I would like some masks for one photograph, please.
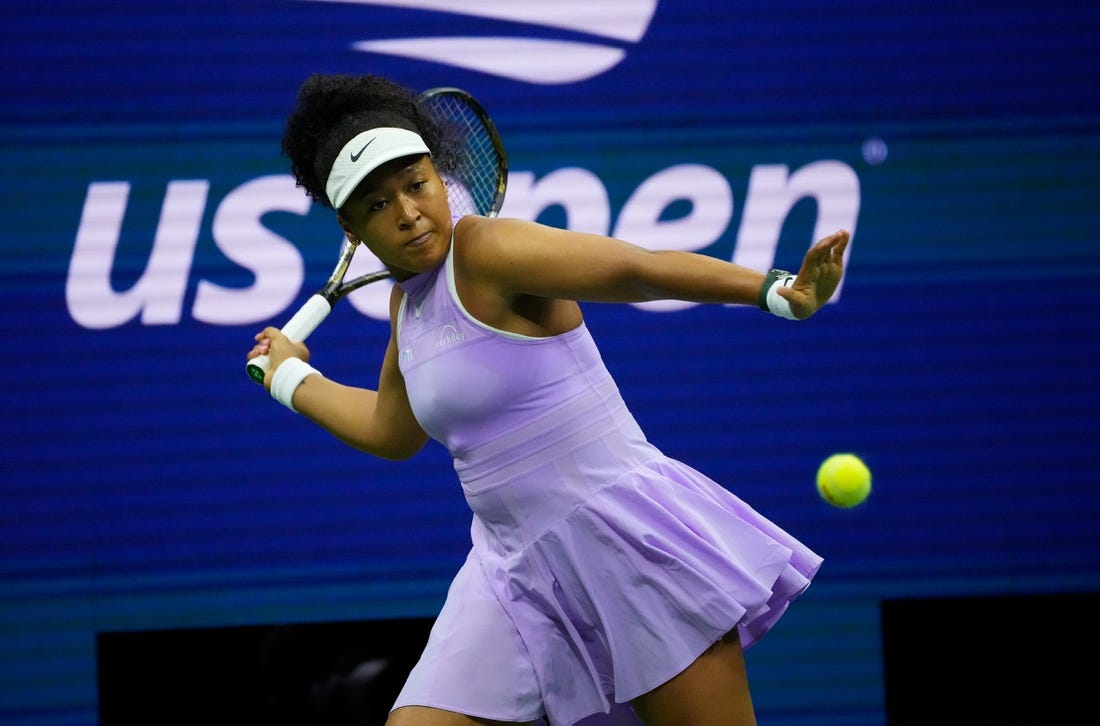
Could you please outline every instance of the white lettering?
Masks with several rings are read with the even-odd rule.
[[[509,174],[507,195],[501,212],[502,216],[534,220],[547,208],[559,205],[565,210],[568,228],[575,231],[604,235],[609,234],[611,211],[607,190],[598,176],[584,169],[570,167],[556,170],[536,182],[534,174],[527,172],[513,172]]]
[[[121,234],[122,223],[131,186],[125,182],[91,183],[88,190],[77,234],[66,283],[66,303],[72,319],[85,328],[104,329],[124,325],[140,312],[142,322],[147,325],[176,324],[181,320],[182,306],[209,186],[206,180],[169,182],[149,260],[141,277],[128,291],[118,292],[113,289],[110,278]]]
[[[654,250],[659,249],[693,251],[704,249],[722,237],[732,219],[734,206],[732,189],[725,177],[711,167],[691,164],[685,164],[668,168],[655,174],[644,181],[625,203],[616,225],[614,237]],[[636,303],[637,307],[653,311],[672,311],[690,307],[696,303],[676,300],[661,300],[643,303]],[[661,216],[670,205],[680,201],[690,202],[691,209],[687,214],[676,219],[661,220]]]
[[[111,282],[130,190],[128,182],[94,182],[89,185],[66,281],[66,301],[73,320],[85,328],[102,329],[120,326],[139,316],[145,325],[176,324],[180,321],[209,187],[206,179],[169,182],[146,268],[130,290],[116,291]],[[652,249],[704,250],[724,237],[734,217],[734,200],[729,181],[713,167],[684,163],[662,170],[643,181],[624,203],[612,232],[612,207],[603,181],[589,170],[573,167],[560,168],[540,178],[529,172],[511,172],[503,216],[535,220],[549,208],[561,207],[569,230],[612,236]],[[262,225],[263,215],[274,210],[306,215],[312,205],[287,174],[255,178],[228,193],[214,213],[211,232],[217,247],[230,260],[255,275],[252,285],[232,289],[207,280],[198,280],[192,314],[195,320],[218,325],[250,324],[276,318],[292,304],[305,278],[304,261],[294,244]],[[751,171],[732,258],[733,263],[762,271],[774,265],[781,232],[791,210],[801,199],[813,198],[818,210],[810,243],[844,227],[854,235],[860,204],[860,182],[854,170],[838,160],[820,160],[793,171],[784,165],[756,165]],[[390,283],[366,286],[349,296],[349,303],[363,315],[380,320],[388,319]],[[381,269],[378,259],[363,248],[356,254],[347,278]],[[694,305],[677,300],[639,304],[649,311],[677,310]],[[687,210],[678,216],[665,216],[679,203]]]
[[[261,216],[269,211],[283,211],[306,215],[313,203],[295,184],[291,175],[275,175],[257,178],[232,190],[219,205],[212,222],[212,233],[219,250],[230,260],[251,271],[255,277],[254,283],[247,288],[227,288],[205,280],[199,280],[193,310],[194,318],[202,322],[225,325],[244,324],[272,318],[287,308],[297,295],[304,281],[305,267],[302,256],[293,244],[263,226]]]

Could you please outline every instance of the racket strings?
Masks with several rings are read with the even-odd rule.
[[[501,180],[498,150],[484,122],[474,109],[461,99],[449,96],[440,96],[433,99],[432,113],[458,143],[459,157],[456,168],[445,174],[452,211],[455,215],[476,214],[484,215],[490,213],[494,206]]]

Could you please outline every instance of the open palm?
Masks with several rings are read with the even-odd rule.
[[[807,252],[793,284],[788,288],[778,288],[777,293],[789,302],[793,313],[799,319],[808,318],[824,305],[834,293],[842,277],[844,268],[844,252],[851,237],[846,230],[841,230],[814,244]]]

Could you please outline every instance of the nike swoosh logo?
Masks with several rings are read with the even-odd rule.
[[[366,149],[377,137],[373,137],[356,153],[352,153],[350,157],[351,162],[356,163],[363,153]]]

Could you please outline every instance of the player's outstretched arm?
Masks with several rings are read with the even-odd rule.
[[[653,251],[621,240],[600,235],[561,229],[522,220],[500,218],[468,226],[461,252],[465,270],[482,285],[500,291],[504,297],[527,295],[540,298],[592,302],[637,302],[672,299],[703,303],[754,304],[757,300],[765,274],[702,254],[673,250]]]
[[[469,230],[464,257],[469,269],[488,285],[508,295],[524,294],[545,298],[597,302],[639,302],[663,299],[675,299],[701,303],[758,304],[765,273],[702,254],[680,251],[653,251],[609,237],[564,230],[515,219],[488,220]],[[795,317],[808,317],[828,299],[839,282],[847,233],[841,231],[815,244],[807,254],[795,291]]]

